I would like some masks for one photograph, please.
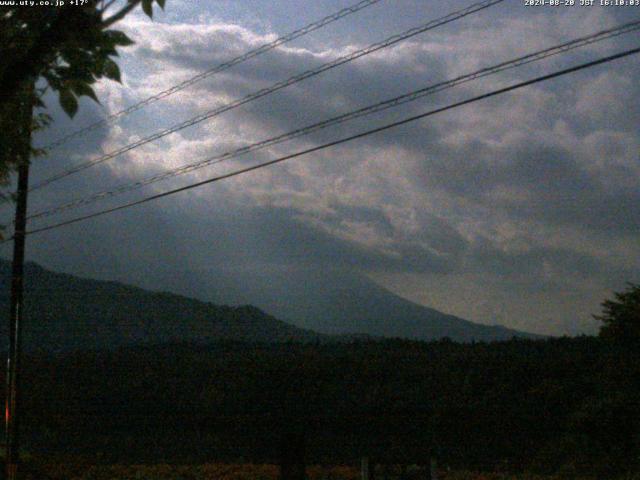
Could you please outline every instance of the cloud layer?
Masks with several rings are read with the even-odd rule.
[[[640,111],[636,57],[545,84],[541,84],[292,161],[166,199],[158,203],[33,238],[32,258],[69,271],[140,281],[140,269],[147,269],[149,285],[163,288],[149,279],[163,269],[223,271],[266,265],[331,265],[357,269],[406,297],[469,319],[553,334],[592,332],[595,326],[589,316],[607,294],[640,277],[640,138],[638,134]],[[522,17],[522,12],[500,12],[496,9],[370,55],[125,155],[85,175],[69,178],[34,199],[32,209],[139,178],[304,126],[384,99],[613,25],[617,20],[605,11],[585,10]],[[106,83],[99,88],[103,108],[85,103],[80,122],[119,109],[276,37],[253,25],[225,22],[208,15],[195,21],[189,20],[151,23],[133,16],[122,25],[137,42],[123,59],[124,87]],[[337,42],[307,40],[301,45],[285,46],[217,75],[64,148],[36,169],[35,176],[46,176],[61,165],[115,148],[154,131],[331,60],[366,44],[355,41]],[[639,40],[635,34],[461,87],[398,108],[149,187],[112,203],[185,184],[354,133],[612,51]],[[377,7],[391,17],[413,8],[412,2],[398,2],[399,8]],[[72,126],[61,118],[48,137]]]

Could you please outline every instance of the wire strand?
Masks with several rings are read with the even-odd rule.
[[[75,131],[43,147],[46,150],[54,149],[74,138],[82,135],[99,127],[117,122],[121,118],[199,82],[207,78],[274,49],[279,46],[310,33],[338,20],[378,3],[383,0],[364,0],[330,15],[268,43],[196,75],[190,78],[107,117]]]
[[[400,34],[394,35],[382,41],[338,58],[313,69],[300,73],[266,88],[259,90],[231,103],[221,106],[166,129],[160,131],[95,159],[80,163],[43,180],[32,187],[30,191],[35,191],[59,180],[114,158],[139,147],[209,119],[307,79],[315,76],[364,56],[393,45],[427,31],[452,22],[500,3],[505,0],[485,0],[422,25],[408,30]]]
[[[559,45],[532,53],[488,67],[399,96],[322,121],[305,127],[233,150],[216,155],[197,162],[191,163],[156,174],[145,179],[126,184],[81,198],[72,200],[59,206],[31,214],[28,219],[45,218],[72,209],[89,205],[103,199],[111,198],[143,187],[155,183],[223,162],[230,159],[282,143],[335,125],[402,105],[471,81],[548,58],[578,48],[636,31],[640,28],[640,19],[623,25],[569,41]]]
[[[107,214],[122,210],[205,185],[263,168],[295,158],[368,136],[444,112],[528,86],[616,60],[621,58],[640,53],[640,48],[635,48],[622,52],[558,71],[496,90],[442,107],[373,129],[291,154],[215,177],[148,197],[116,207],[103,210],[90,214],[81,216],[51,225],[25,232],[29,235],[44,232]]]

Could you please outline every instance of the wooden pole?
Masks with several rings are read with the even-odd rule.
[[[430,480],[436,480],[438,479],[437,474],[437,461],[435,457],[431,457],[430,462],[429,468],[430,476]]]
[[[369,473],[369,457],[365,456],[361,458],[361,480],[370,480]]]
[[[361,458],[361,480],[373,480],[374,476],[376,463],[369,457],[366,456]]]
[[[33,85],[26,90],[21,110],[21,118],[17,120],[24,123],[21,131],[24,143],[20,148],[20,157],[18,161],[18,178],[15,220],[10,307],[9,330],[9,350],[7,362],[7,381],[5,415],[6,437],[6,471],[8,480],[14,480],[18,479],[20,428],[19,420],[20,368],[22,349],[23,299],[23,272],[25,249],[25,239],[30,148],[32,115],[33,111]]]

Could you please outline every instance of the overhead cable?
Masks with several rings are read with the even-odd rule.
[[[134,149],[209,119],[302,81],[315,76],[364,56],[388,47],[437,27],[450,23],[504,1],[505,0],[485,0],[422,25],[408,30],[403,33],[392,36],[383,41],[371,45],[363,49],[358,50],[312,69],[293,76],[283,81],[278,82],[271,86],[257,91],[231,103],[223,105],[178,124],[150,135],[97,158],[77,164],[59,173],[49,177],[35,184],[29,191],[38,190],[52,183],[89,168],[107,161]]]
[[[82,135],[99,127],[117,122],[121,118],[199,82],[214,75],[267,52],[293,40],[308,34],[327,25],[382,1],[383,0],[364,0],[340,10],[308,25],[260,46],[228,61],[220,64],[166,89],[107,117],[75,131],[43,147],[46,150],[51,150],[65,143],[74,138]]]
[[[115,207],[103,210],[25,232],[29,235],[44,232],[107,214],[126,209],[185,191],[260,169],[295,158],[365,137],[460,107],[522,88],[527,86],[546,81],[578,71],[590,68],[632,55],[640,53],[640,47],[621,52],[592,61],[568,68],[502,88],[420,114],[410,117],[353,135],[255,165],[238,170],[147,197],[139,200]]]
[[[544,59],[624,34],[640,30],[640,19],[623,25],[572,40],[559,45],[538,51],[438,83],[319,122],[258,142],[206,158],[202,160],[164,171],[141,180],[121,185],[114,188],[70,201],[61,205],[31,214],[26,218],[33,219],[48,217],[65,211],[94,203],[98,201],[136,190],[145,186],[223,162],[230,159],[282,143],[338,124],[405,104],[468,82]]]

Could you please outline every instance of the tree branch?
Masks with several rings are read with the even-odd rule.
[[[101,7],[101,13],[103,14],[118,0],[111,0],[104,4],[103,2],[103,5]]]
[[[59,38],[65,34],[65,30],[62,28],[64,20],[64,15],[58,15],[58,9],[54,9],[53,17],[49,26],[39,37],[30,49],[20,58],[16,60],[5,70],[4,74],[0,79],[0,92],[5,92],[10,97],[17,92],[23,82],[32,80],[39,75],[39,68],[41,68],[42,60],[54,51]]]
[[[103,29],[107,28],[123,18],[137,6],[142,0],[129,0],[129,4],[121,9],[121,10],[110,17],[104,20],[102,26]]]

